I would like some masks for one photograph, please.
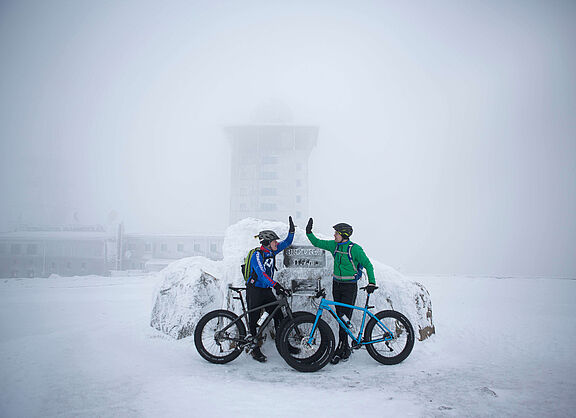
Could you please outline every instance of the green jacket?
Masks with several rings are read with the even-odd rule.
[[[347,241],[343,243],[337,243],[333,240],[320,240],[312,233],[308,233],[307,237],[314,246],[331,252],[334,258],[334,268],[333,275],[340,281],[352,281],[356,280],[353,276],[357,273],[356,266],[359,262],[366,270],[369,283],[375,284],[374,270],[372,265],[361,246],[355,243],[351,249],[351,254],[354,264],[351,263],[348,254],[348,248],[352,241]]]

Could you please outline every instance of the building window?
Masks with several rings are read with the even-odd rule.
[[[274,211],[277,209],[277,205],[273,203],[261,203],[260,208],[263,211]]]
[[[301,196],[299,195],[296,196],[296,201],[297,203],[301,203]]]
[[[211,244],[210,245],[210,251],[213,253],[217,252],[217,245],[213,243]]]
[[[262,188],[261,191],[261,195],[264,196],[274,196],[278,193],[277,192],[276,188]]]
[[[72,267],[72,266],[71,262],[67,262],[66,264],[66,268],[69,269],[73,268]]]
[[[166,252],[167,251],[167,247],[168,247],[166,243],[162,243],[164,244],[161,244],[161,250],[162,252]]]
[[[269,156],[263,156],[261,160],[262,164],[277,164],[278,162],[278,158],[277,156],[273,156],[267,155]]]
[[[261,173],[261,179],[268,180],[273,180],[278,178],[278,176],[276,172],[275,172],[266,171]]]
[[[14,255],[19,255],[21,251],[21,247],[20,244],[12,244],[11,247],[11,254]]]
[[[151,243],[146,243],[145,246],[145,252],[150,252],[152,251],[152,247]]]
[[[255,170],[256,172],[256,165],[245,165],[247,166],[242,166],[238,168],[238,177],[241,179],[252,179],[256,177]]]
[[[177,244],[177,251],[179,252],[183,252],[184,250],[184,244]]]
[[[298,219],[302,217],[300,216],[302,216],[300,211],[296,211],[296,218]]]
[[[194,244],[194,250],[195,252],[199,252],[201,251],[201,247],[200,244]]]
[[[27,254],[30,255],[36,255],[38,252],[38,248],[37,244],[28,244],[27,247]]]

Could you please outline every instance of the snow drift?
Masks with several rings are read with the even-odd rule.
[[[186,258],[173,263],[160,272],[160,285],[157,291],[151,319],[151,326],[177,339],[192,335],[195,325],[202,316],[211,310],[224,308],[240,313],[241,309],[238,301],[232,300],[228,292],[228,285],[243,286],[244,282],[240,268],[248,251],[258,245],[258,241],[253,237],[260,231],[266,229],[274,230],[282,239],[288,234],[288,225],[281,222],[265,221],[248,218],[230,226],[227,230],[223,247],[224,260],[220,261],[213,261],[203,257]],[[424,340],[435,332],[432,316],[432,308],[429,292],[419,283],[408,280],[395,270],[375,260],[374,256],[366,249],[374,267],[376,280],[379,288],[371,297],[370,304],[376,307],[373,312],[388,309],[393,309],[406,315],[412,323],[419,340]],[[326,253],[326,267],[318,268],[283,268],[283,252],[276,257],[277,272],[275,278],[287,288],[291,286],[292,280],[306,278],[319,279],[331,299],[333,257]],[[310,296],[294,295],[291,301],[293,310],[316,311],[318,300]],[[292,245],[310,245],[304,231],[298,228]],[[365,292],[359,291],[356,304],[360,306],[365,303]],[[361,316],[357,311],[351,320],[359,327]],[[359,283],[361,287],[367,283],[364,277]],[[331,318],[331,324],[335,330],[337,323]],[[320,234],[316,234],[319,238],[330,239]],[[329,315],[325,315],[325,319],[329,320]]]

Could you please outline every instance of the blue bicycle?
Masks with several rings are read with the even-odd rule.
[[[279,346],[281,355],[290,366],[301,372],[312,372],[320,370],[331,360],[335,349],[334,335],[329,325],[321,318],[324,311],[329,312],[352,339],[351,346],[353,350],[359,349],[365,346],[370,356],[382,364],[391,365],[398,364],[408,357],[414,346],[414,330],[409,320],[402,314],[393,310],[385,310],[374,314],[369,310],[375,306],[369,306],[370,294],[367,294],[365,306],[361,307],[346,304],[325,299],[325,289],[321,289],[315,297],[322,297],[316,315],[294,317],[282,330],[279,336]],[[356,336],[350,323],[346,323],[337,315],[333,306],[341,306],[363,311],[361,326]],[[289,350],[290,346],[299,348],[299,350]],[[367,290],[363,286],[360,290]]]

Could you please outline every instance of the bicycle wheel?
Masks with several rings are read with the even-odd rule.
[[[292,318],[286,316],[279,325],[275,333],[275,344],[278,351],[281,355],[280,344],[280,336],[282,332],[289,322],[291,322],[293,318],[307,315],[313,318],[316,316],[311,313],[303,311],[292,312]],[[297,347],[292,346],[292,350]]]
[[[317,371],[324,367],[331,359],[335,348],[335,341],[334,336],[330,327],[324,320],[319,319],[314,332],[312,342],[308,343],[315,321],[315,316],[311,315],[305,315],[296,317],[285,326],[280,337],[280,354],[291,367],[302,372],[312,372]],[[299,352],[295,354],[290,353],[289,348],[291,346],[298,348]]]
[[[366,325],[365,334],[365,338],[367,342],[382,339],[390,339],[386,341],[366,345],[368,353],[376,360],[382,364],[391,365],[397,364],[406,359],[413,349],[414,343],[414,331],[412,326],[408,319],[402,314],[398,312],[389,310],[379,312],[375,315],[378,319],[388,330],[383,327],[372,317]]]
[[[238,319],[238,316],[232,312],[225,310],[217,310],[208,313],[200,319],[195,329],[194,336],[194,340],[197,351],[203,358],[212,363],[219,364],[223,364],[231,361],[238,357],[242,351],[241,341],[246,337],[246,328],[242,321]],[[233,324],[223,332],[222,330],[230,324]]]

